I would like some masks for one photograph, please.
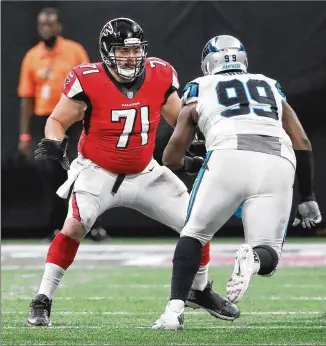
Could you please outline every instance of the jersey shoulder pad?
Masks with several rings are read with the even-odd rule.
[[[99,80],[98,78],[102,78],[106,75],[104,71],[101,63],[84,63],[76,66],[70,71],[65,79],[64,83],[63,92],[67,97],[77,100],[81,100],[83,101],[87,100],[86,96],[85,87],[88,88],[92,86],[92,84],[96,84]],[[97,76],[97,78],[93,77]]]
[[[154,57],[150,57],[146,59],[147,65],[148,63],[149,68],[154,69],[156,73],[160,76],[160,78],[166,79],[169,84],[176,89],[180,88],[179,87],[179,83],[178,76],[176,71],[172,65],[166,61],[162,59]]]
[[[159,69],[161,71],[164,67],[169,69],[170,68],[172,67],[171,64],[164,60],[159,58],[153,57],[148,57],[146,60],[146,61],[150,66],[152,68]]]
[[[280,95],[283,100],[286,100],[286,97],[285,93],[284,93],[280,83],[279,82],[274,80],[274,85]]]
[[[257,77],[261,79],[271,80],[269,79],[272,79],[262,74],[258,73],[248,73],[247,76],[248,74],[250,78],[257,78]]]
[[[255,79],[264,80],[271,85],[274,85],[276,81],[275,80],[271,78],[266,76],[266,75],[255,73],[254,74],[250,73],[246,75],[251,79]]]
[[[275,87],[274,91],[276,89],[281,98],[285,100],[286,98],[286,96],[283,91],[279,82],[276,80],[272,78],[266,76],[262,74],[256,74],[252,76],[255,76],[261,79],[261,80],[265,80],[271,87]]]
[[[277,91],[283,100],[286,100],[286,96],[283,91],[281,85],[277,80],[264,76],[266,80],[270,83],[270,85],[275,87]]]
[[[75,66],[73,69],[79,78],[83,78],[84,76],[88,76],[94,74],[101,73],[99,72],[103,71],[102,67],[102,63],[86,63]]]
[[[183,106],[198,101],[199,93],[199,88],[202,77],[200,77],[191,81],[186,84],[183,90],[183,94],[181,99],[182,105]]]
[[[78,72],[77,72],[74,67],[67,75],[65,78],[64,83],[62,89],[62,93],[66,95],[69,98],[75,100],[79,100],[84,101],[85,97],[85,93],[84,91],[78,75]]]

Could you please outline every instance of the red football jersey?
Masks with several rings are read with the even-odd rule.
[[[147,58],[145,64],[145,72],[131,84],[118,83],[110,74],[103,63],[88,64],[80,65],[72,69],[66,78],[62,92],[69,98],[83,101],[88,105],[83,122],[84,128],[78,146],[78,150],[82,155],[108,171],[118,174],[134,174],[139,173],[146,168],[153,156],[157,128],[160,121],[160,111],[169,95],[179,87],[177,74],[170,64],[160,59],[154,58]]]

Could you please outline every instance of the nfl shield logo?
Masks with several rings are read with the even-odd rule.
[[[129,92],[131,91],[127,92],[127,97],[130,99],[134,98],[133,97],[133,92]]]

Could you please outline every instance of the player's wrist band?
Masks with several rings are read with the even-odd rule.
[[[308,201],[315,200],[315,196],[313,192],[313,184],[314,166],[314,162],[313,158],[312,151],[306,150],[295,150],[295,152],[297,163],[296,172],[298,179],[299,190],[301,197],[302,202]]]
[[[20,141],[30,141],[31,139],[31,135],[27,133],[20,134],[20,138],[19,136]]]

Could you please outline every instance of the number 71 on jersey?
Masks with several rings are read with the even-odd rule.
[[[137,116],[137,109],[131,108],[132,109],[118,110],[111,110],[111,122],[120,122],[125,118],[125,122],[123,130],[119,138],[118,142],[116,146],[118,148],[127,148],[130,138],[130,136],[135,127]],[[141,146],[148,144],[149,119],[149,106],[144,106],[139,109],[141,124]]]

